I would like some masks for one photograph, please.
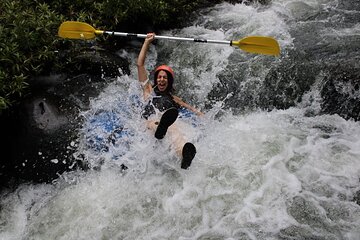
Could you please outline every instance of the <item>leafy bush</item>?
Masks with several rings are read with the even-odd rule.
[[[73,45],[57,37],[58,26],[65,20],[71,20],[87,22],[98,28],[121,31],[127,30],[131,31],[144,30],[150,26],[155,30],[162,28],[175,28],[187,20],[190,13],[201,7],[212,5],[220,2],[223,0],[36,0],[3,0],[0,12],[0,111],[6,108],[22,96],[29,85],[31,86],[31,77],[51,70],[53,66],[67,65],[55,55],[56,51],[63,52]],[[79,49],[73,47],[70,52],[75,55]]]
[[[118,30],[125,29],[133,29],[142,25],[150,25],[154,27],[177,27],[180,22],[184,22],[188,18],[189,14],[198,8],[221,2],[223,0],[49,0],[45,2],[54,10],[66,17],[67,20],[83,21],[88,22],[97,27],[104,27]]]
[[[47,64],[53,60],[55,56],[54,51],[54,47],[57,40],[56,35],[57,28],[62,18],[49,9],[48,5],[44,4],[37,4],[30,0],[3,0],[0,12],[0,107],[0,111],[6,108],[13,102],[15,98],[21,97],[25,89],[28,85],[27,81],[30,77],[43,71]]]

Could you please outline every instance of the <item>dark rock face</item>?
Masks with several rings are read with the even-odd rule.
[[[360,204],[360,191],[357,191],[355,194],[353,201],[357,203],[359,206]]]
[[[322,110],[326,113],[334,114],[338,114],[346,119],[353,119],[359,122],[360,118],[360,67],[356,68],[350,64],[346,67],[340,68],[335,67],[329,71],[329,76],[325,79],[321,94],[323,97]]]
[[[322,66],[315,61],[301,61],[301,59],[305,60],[305,57],[298,53],[292,53],[288,59],[284,59],[277,67],[272,68],[266,77],[264,83],[264,85],[261,90],[259,101],[259,105],[261,108],[270,109],[276,108],[281,109],[286,109],[293,106],[300,101],[304,93],[310,90],[311,86],[315,83],[316,78],[320,72]]]
[[[49,95],[40,95],[30,99],[16,110],[19,110],[11,116],[11,121],[7,125],[9,129],[10,137],[9,142],[11,147],[10,152],[6,161],[6,165],[11,174],[7,177],[16,176],[25,180],[44,181],[48,181],[56,177],[70,165],[68,156],[71,155],[71,149],[67,149],[67,145],[71,146],[71,140],[76,136],[76,126],[71,124],[74,114],[65,112],[61,109],[59,100]]]
[[[320,11],[302,2],[296,2],[289,4],[293,10],[292,19],[288,19],[289,32],[293,40],[293,46],[281,49],[281,57],[275,60],[269,58],[261,60],[262,65],[269,69],[267,76],[258,78],[258,72],[251,69],[263,68],[252,61],[249,65],[246,58],[234,51],[229,58],[228,68],[219,74],[219,84],[209,94],[208,99],[216,101],[222,101],[224,96],[231,95],[225,102],[225,107],[232,109],[235,114],[253,110],[258,108],[266,110],[279,109],[285,109],[295,106],[301,102],[306,94],[317,91],[320,96],[314,100],[320,102],[321,109],[315,111],[309,110],[308,114],[337,114],[346,119],[360,120],[360,92],[359,88],[360,70],[359,46],[360,36],[355,32],[342,29],[353,29],[358,22],[360,11],[346,11],[350,9],[358,9],[359,5],[347,0],[341,0],[336,8],[326,9],[329,11]],[[249,77],[255,80],[248,81]]]
[[[17,182],[22,181],[49,182],[56,178],[65,171],[69,171],[83,166],[71,156],[77,147],[77,130],[82,122],[78,112],[88,109],[89,103],[89,98],[97,96],[113,77],[118,76],[124,73],[128,74],[129,70],[127,61],[104,51],[89,51],[78,57],[79,61],[67,70],[73,75],[67,76],[59,75],[35,78],[34,88],[31,95],[25,98],[19,106],[4,114],[1,118],[1,135],[6,137],[1,138],[2,154],[0,165],[0,179],[3,185],[13,179]]]
[[[303,95],[308,92],[318,79],[319,82],[317,87],[321,97],[321,113],[330,114],[337,114],[346,119],[360,120],[360,68],[353,63],[343,59],[343,61],[338,63],[328,65],[320,62],[305,62],[296,64],[286,61],[281,64],[276,69],[272,69],[266,78],[264,87],[262,89],[259,105],[263,108],[270,109],[276,108],[281,109],[286,109],[297,104],[301,100]]]

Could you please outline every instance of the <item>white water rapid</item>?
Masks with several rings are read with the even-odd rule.
[[[139,49],[118,53],[130,58],[132,75],[119,78],[110,84],[98,98],[91,100],[91,110],[82,113],[85,120],[79,139],[77,156],[82,156],[92,169],[88,171],[76,171],[67,173],[51,184],[23,184],[13,192],[3,193],[0,202],[0,239],[6,240],[95,239],[179,239],[183,240],[198,239],[204,240],[227,239],[360,239],[360,207],[354,200],[355,193],[360,190],[360,123],[334,115],[320,114],[320,99],[316,83],[303,97],[297,106],[284,110],[265,111],[241,108],[240,115],[233,106],[226,109],[226,100],[237,94],[231,88],[218,94],[216,101],[206,98],[221,80],[231,83],[238,77],[244,80],[237,87],[256,97],[258,87],[263,81],[271,66],[278,64],[281,58],[249,54],[233,47],[192,43],[167,42],[159,40],[156,46],[151,47],[147,60],[147,68],[151,71],[155,65],[166,63],[174,67],[176,74],[175,87],[179,96],[201,109],[206,113],[193,127],[190,121],[181,125],[187,137],[194,142],[198,151],[191,167],[187,170],[180,169],[180,162],[167,139],[156,141],[151,133],[147,131],[141,118],[136,96],[141,96],[141,89],[137,82],[135,62]],[[284,56],[294,45],[289,29],[291,24],[302,21],[311,15],[336,8],[339,2],[330,0],[300,0],[296,1],[274,0],[268,5],[221,4],[203,13],[191,27],[164,33],[187,37],[202,37],[206,39],[238,39],[250,35],[274,36],[279,42]],[[111,112],[114,120],[126,122],[125,127],[133,132],[123,138],[130,143],[124,145],[108,143],[103,150],[87,143],[87,138],[96,137],[107,138],[110,134],[101,132],[101,128],[92,126],[91,119],[100,112]],[[324,38],[338,34],[359,34],[360,25],[354,23],[354,27],[313,34],[321,34]],[[129,168],[123,171],[120,164],[124,164]]]

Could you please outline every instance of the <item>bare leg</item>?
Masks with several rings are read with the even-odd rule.
[[[181,134],[176,125],[176,123],[175,123],[169,127],[168,130],[168,135],[171,141],[171,142],[174,146],[176,152],[181,158],[182,154],[182,151],[183,147],[186,142],[183,135]],[[158,121],[152,120],[148,120],[147,123],[147,128],[155,132],[156,129],[158,125]]]
[[[171,140],[171,141],[174,145],[175,150],[179,157],[183,156],[182,155],[182,151],[183,147],[186,142],[183,135],[179,130],[177,125],[175,124],[171,125],[168,130],[169,132],[169,136]]]
[[[158,121],[152,120],[147,120],[147,128],[155,132],[156,129],[158,124]]]
[[[194,145],[192,143],[186,142],[184,136],[181,132],[176,124],[177,123],[173,123],[168,129],[168,133],[167,136],[168,136],[171,142],[174,147],[177,154],[181,159],[182,157],[181,166],[183,169],[187,169],[190,166],[193,159],[196,153],[196,149]],[[147,127],[153,131],[156,131],[157,125],[158,127],[158,122],[153,120],[148,120]]]
[[[172,143],[173,143],[177,154],[182,158],[181,163],[181,168],[185,169],[189,168],[196,153],[196,148],[192,143],[188,142],[186,142],[184,136],[181,132],[178,127],[178,125],[173,124],[169,129],[169,136],[171,139]]]

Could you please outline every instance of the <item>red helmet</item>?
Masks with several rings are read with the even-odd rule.
[[[156,86],[157,84],[157,76],[159,72],[159,71],[163,70],[163,71],[167,72],[169,84],[167,90],[167,91],[171,92],[174,91],[173,85],[174,77],[174,72],[172,68],[166,65],[160,65],[155,69],[154,76],[154,82]]]
[[[166,65],[160,65],[162,66],[158,66],[155,70],[155,74],[157,74],[158,71],[163,70],[169,72],[172,76],[173,79],[174,77],[174,72],[172,68]]]

